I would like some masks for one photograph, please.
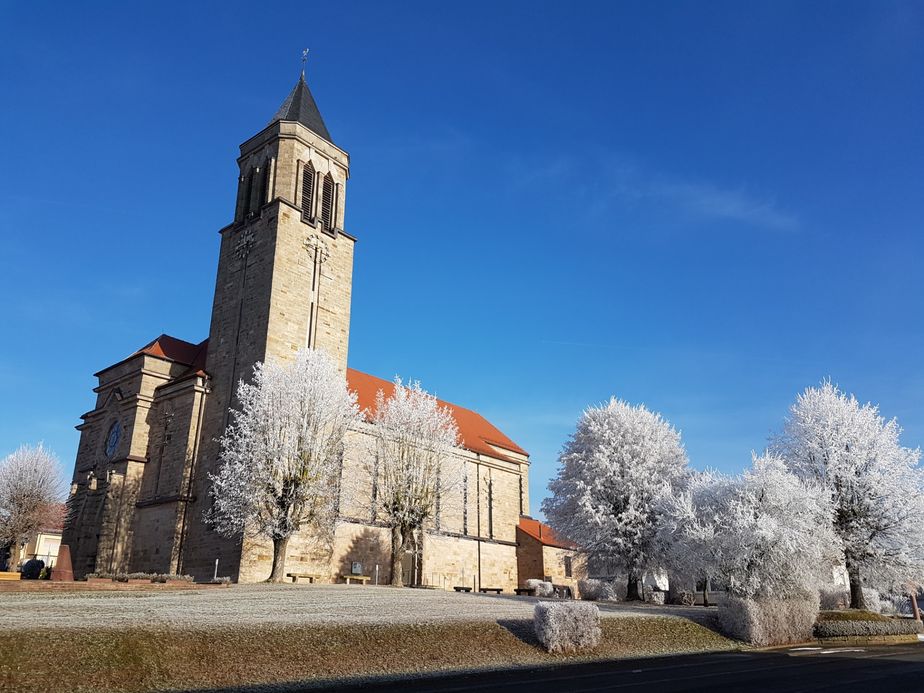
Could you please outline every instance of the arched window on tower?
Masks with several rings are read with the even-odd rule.
[[[303,166],[302,183],[301,207],[303,218],[310,220],[314,219],[313,211],[314,195],[316,175],[313,163],[309,162]]]
[[[270,194],[270,185],[271,181],[270,178],[271,169],[270,160],[265,160],[261,168],[261,186],[260,205],[261,207],[268,202],[268,197]]]
[[[254,182],[254,170],[251,168],[246,176],[245,184],[243,216],[246,218],[254,211],[252,201]]]
[[[321,199],[321,216],[324,229],[328,231],[334,229],[335,213],[335,185],[332,177],[328,172],[323,179]]]

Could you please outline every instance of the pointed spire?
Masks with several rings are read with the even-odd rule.
[[[272,123],[281,120],[299,122],[318,135],[333,144],[332,139],[305,80],[304,71],[298,81],[270,122]]]

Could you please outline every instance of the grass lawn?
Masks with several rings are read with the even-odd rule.
[[[285,625],[191,628],[147,627],[21,630],[0,632],[0,690],[43,693],[57,690],[124,692],[191,689],[305,681],[319,682],[338,677],[395,675],[431,671],[564,662],[592,658],[625,658],[663,654],[737,649],[739,644],[686,619],[655,617],[602,618],[603,641],[597,649],[580,657],[548,654],[534,641],[531,621],[523,620],[434,623],[420,624]]]

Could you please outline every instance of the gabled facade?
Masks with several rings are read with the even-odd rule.
[[[267,126],[241,145],[234,221],[220,231],[219,263],[208,339],[197,344],[162,335],[124,360],[97,373],[96,406],[84,416],[72,487],[71,514],[62,541],[70,546],[75,576],[93,572],[160,572],[212,577],[217,559],[219,573],[243,581],[263,580],[269,573],[272,552],[270,543],[223,538],[202,520],[209,502],[210,476],[218,463],[218,441],[227,424],[237,381],[250,375],[256,361],[289,359],[303,346],[326,350],[336,360],[364,408],[372,409],[377,391],[390,391],[391,383],[347,368],[355,237],[344,230],[346,190],[350,167],[349,155],[334,144],[303,76]],[[440,511],[413,551],[405,568],[408,581],[450,588],[459,584],[511,589],[517,583],[516,530],[519,515],[528,512],[528,454],[495,427],[469,409],[450,405],[462,435],[465,482],[440,504]],[[309,536],[296,536],[290,544],[286,571],[320,573],[334,580],[356,561],[369,573],[378,565],[381,582],[387,582],[389,536],[374,514],[369,489],[350,498],[332,546]],[[352,482],[362,478],[369,434],[361,427],[349,435],[342,474]]]

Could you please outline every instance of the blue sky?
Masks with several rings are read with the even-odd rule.
[[[924,392],[921,259],[924,248],[924,4],[911,2],[775,2],[423,3],[5,3],[0,30],[0,125],[5,145],[0,177],[0,296],[0,453],[42,439],[72,468],[80,414],[93,407],[93,372],[124,357],[163,331],[194,342],[207,336],[220,229],[233,217],[237,146],[263,127],[297,79],[301,48],[310,46],[309,82],[334,139],[353,158],[345,227],[357,238],[349,364],[387,379],[399,372],[448,400],[482,411],[532,454],[532,511],[537,512],[560,449],[584,407],[614,395],[659,410],[682,432],[693,465],[740,471],[780,423],[797,391],[828,377],[901,421],[907,446],[924,444]]]

